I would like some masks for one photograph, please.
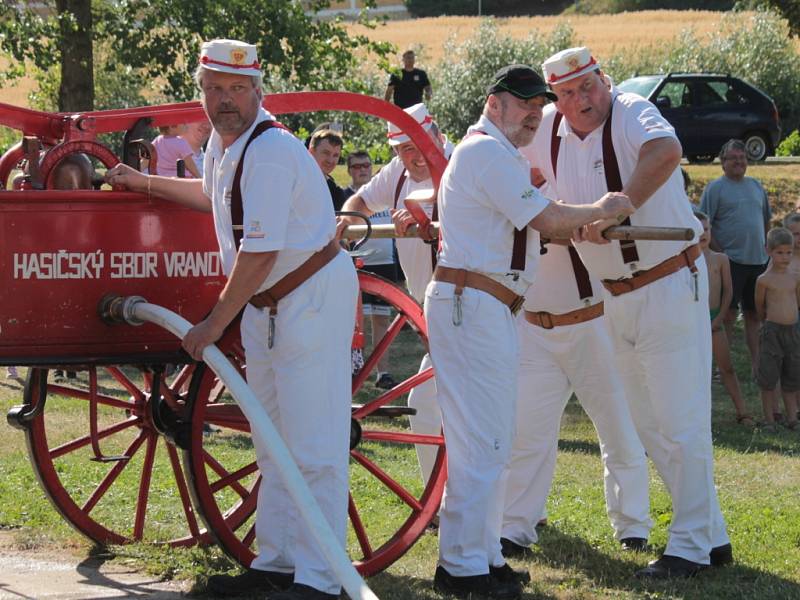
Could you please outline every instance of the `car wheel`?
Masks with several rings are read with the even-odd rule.
[[[753,162],[757,162],[765,160],[769,147],[769,143],[765,135],[759,132],[751,132],[742,137],[743,138],[746,150],[748,161]]]
[[[714,158],[714,155],[688,155],[687,159],[689,163],[698,164],[705,164],[713,162]]]

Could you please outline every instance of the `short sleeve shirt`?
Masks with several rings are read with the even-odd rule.
[[[771,221],[771,210],[766,192],[758,181],[750,177],[745,177],[739,182],[724,176],[709,183],[706,187],[701,198],[700,209],[709,216],[712,236],[729,258],[736,263],[750,265],[764,265],[768,258],[765,248],[765,226]]]
[[[628,264],[624,263],[618,241],[609,244],[580,243],[575,246],[590,273],[601,279],[617,279],[630,277],[633,272],[650,268],[681,252],[686,246],[696,242],[696,239],[703,232],[684,190],[683,179],[677,166],[668,179],[630,218],[631,224],[642,226],[685,227],[695,230],[695,242],[682,241],[636,241],[639,261]],[[545,107],[543,119],[531,145],[521,150],[530,160],[533,167],[537,167],[551,186],[558,200],[571,204],[591,204],[608,192],[602,152],[602,125],[582,139],[572,131],[566,119],[562,119],[556,132],[561,141],[557,160],[557,174],[554,172],[551,158],[551,136],[557,107],[555,105]],[[652,103],[635,94],[613,93],[612,141],[624,187],[636,167],[641,146],[652,140],[666,137],[676,138],[674,130]]]
[[[416,104],[422,102],[423,94],[425,88],[431,84],[425,71],[420,69],[415,68],[411,71],[402,70],[400,77],[391,73],[388,85],[394,87],[393,100],[396,105],[402,108],[407,108]]]
[[[548,244],[546,253],[540,256],[535,279],[526,294],[524,309],[533,312],[543,311],[555,314],[562,314],[596,304],[603,300],[603,290],[601,282],[596,278],[590,276],[589,281],[592,291],[592,295],[582,299],[579,289],[568,247],[557,244]]]
[[[336,227],[334,213],[324,176],[315,161],[301,142],[290,133],[280,128],[272,128],[263,133],[251,143],[245,156],[241,185],[244,219],[244,229],[240,252],[261,252],[278,251],[274,267],[258,290],[268,289],[284,276],[298,267],[315,252],[324,247],[334,236]],[[214,131],[208,144],[204,167],[203,186],[205,193],[211,197],[214,220],[225,274],[230,275],[237,253],[232,231],[231,214],[231,192],[235,170],[245,144],[257,123],[274,117],[261,108],[252,126],[227,148],[223,150],[220,136]]]
[[[431,246],[418,238],[397,238],[396,243],[398,257],[410,294],[419,302],[423,301],[426,287],[432,276],[432,259]],[[395,157],[386,165],[367,183],[357,192],[371,212],[380,213],[395,207],[394,202],[398,181],[406,169],[399,157]],[[399,194],[397,208],[405,208],[404,200],[412,191],[433,189],[432,179],[428,179],[418,182],[407,176]],[[424,207],[429,216],[432,216],[433,205]]]
[[[169,136],[159,135],[153,141],[153,146],[157,154],[156,171],[155,175],[170,177],[177,177],[177,160],[186,158],[193,155],[193,150],[187,141],[178,136]]]
[[[529,222],[548,206],[549,202],[530,182],[530,166],[527,159],[517,150],[491,121],[482,116],[455,149],[442,178],[438,197],[440,222],[443,233],[439,264],[450,267],[480,272],[494,277],[519,293],[523,293],[533,280],[539,256],[539,233],[532,229],[528,229],[525,270],[520,272],[512,272],[510,267],[513,247],[514,230],[527,227]]]

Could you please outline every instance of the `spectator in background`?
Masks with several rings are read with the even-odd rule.
[[[723,252],[729,257],[733,292],[731,307],[725,319],[725,326],[729,340],[733,339],[733,326],[740,304],[744,321],[745,338],[750,355],[753,374],[757,366],[759,320],[755,310],[754,297],[756,280],[764,272],[768,258],[765,249],[766,235],[771,217],[771,210],[766,192],[759,181],[745,175],[748,165],[745,145],[741,141],[732,139],[724,144],[719,154],[724,175],[708,184],[701,197],[700,210],[708,216],[712,232],[710,246],[712,250]]]
[[[370,253],[362,257],[363,263],[362,270],[374,273],[395,283],[401,280],[396,256],[394,239],[369,239],[360,249]],[[391,316],[391,308],[384,300],[370,294],[362,293],[363,314],[370,317],[372,348],[376,346],[387,330]],[[358,192],[372,177],[372,164],[369,155],[364,151],[357,151],[350,154],[347,159],[348,172],[351,178],[351,185],[344,189],[345,197],[348,198]],[[397,383],[389,371],[389,353],[385,352],[378,362],[375,386],[382,389],[391,389]],[[372,225],[392,224],[392,217],[389,209],[371,214],[369,218]]]
[[[335,211],[340,211],[346,199],[344,190],[337,185],[331,174],[338,164],[343,145],[343,139],[340,133],[331,129],[321,129],[312,134],[308,148],[310,153],[317,163],[325,176]]]
[[[721,381],[733,402],[737,413],[736,418],[737,423],[750,427],[756,423],[748,412],[731,359],[728,338],[723,324],[733,295],[729,259],[724,253],[716,252],[709,248],[711,230],[707,215],[695,210],[695,217],[701,222],[704,231],[699,240],[707,265],[709,280],[709,316],[711,321],[713,358],[718,367]]]
[[[757,280],[755,294],[755,305],[759,319],[764,322],[759,334],[760,349],[756,377],[761,393],[766,429],[774,431],[776,426],[774,407],[777,400],[776,389],[779,380],[781,385],[786,417],[786,427],[792,430],[798,429],[798,416],[797,393],[800,389],[800,330],[797,326],[800,306],[800,280],[788,270],[793,256],[794,238],[792,232],[784,227],[770,229],[766,237],[768,255],[771,260],[768,268]]]
[[[204,149],[212,130],[210,122],[206,120],[190,123],[186,127],[186,132],[180,136],[187,141],[193,152],[192,158],[201,177],[203,173],[205,152]]]
[[[187,125],[182,125],[172,125],[159,127],[160,134],[152,142],[157,154],[156,173],[151,174],[169,177],[177,177],[177,160],[183,160],[187,171],[195,178],[200,178],[201,175],[193,159],[193,150],[189,143],[181,136],[186,135]]]
[[[402,56],[403,67],[399,75],[392,73],[390,77],[384,97],[386,101],[393,101],[395,105],[405,109],[423,101],[423,93],[426,102],[430,101],[432,94],[432,88],[426,72],[415,67],[415,52],[410,49],[404,52]]]
[[[792,260],[790,264],[789,269],[794,275],[800,278],[800,213],[795,212],[786,216],[783,221],[783,226],[792,232],[794,240],[793,255]]]

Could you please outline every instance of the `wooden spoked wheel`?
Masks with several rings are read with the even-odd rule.
[[[420,305],[403,290],[387,280],[367,272],[358,272],[361,290],[384,300],[392,309],[389,328],[382,338],[364,348],[364,367],[353,376],[354,403],[352,415],[348,550],[359,571],[366,576],[381,571],[404,554],[424,531],[438,511],[446,477],[444,440],[441,434],[423,435],[411,431],[408,415],[407,398],[410,391],[432,379],[432,369],[416,372],[427,349],[427,332]],[[189,393],[188,410],[191,432],[188,450],[183,454],[196,507],[213,536],[228,554],[243,565],[249,565],[256,553],[255,518],[257,491],[262,483],[256,463],[247,420],[211,370],[201,363],[194,373]],[[407,372],[393,371],[398,383],[392,390],[379,390],[372,385],[378,359],[388,351],[393,366],[405,363]],[[422,480],[414,444],[436,449],[434,469],[427,483]],[[220,344],[229,359],[243,371],[243,353],[236,334]]]
[[[139,540],[185,547],[209,539],[195,516],[178,452],[159,432],[153,411],[181,413],[184,402],[181,390],[187,387],[194,365],[188,365],[161,384],[161,402],[152,403],[153,373],[140,367],[128,366],[93,367],[78,372],[76,378],[55,382],[52,371],[41,368],[30,369],[25,388],[25,408],[32,410],[44,402],[44,411],[26,425],[29,454],[37,476],[47,496],[61,515],[78,531],[100,544],[121,544]]]

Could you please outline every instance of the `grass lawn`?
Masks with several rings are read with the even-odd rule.
[[[533,558],[513,565],[530,570],[534,580],[526,589],[526,597],[567,599],[586,598],[737,598],[782,599],[800,597],[800,434],[784,430],[770,434],[736,425],[732,404],[718,385],[714,385],[713,419],[717,485],[738,562],[733,566],[707,573],[691,581],[643,584],[630,577],[633,571],[651,559],[664,547],[671,513],[669,498],[655,473],[651,483],[651,512],[655,525],[650,538],[655,551],[638,556],[621,552],[613,539],[604,508],[599,451],[593,428],[577,402],[571,400],[563,420],[556,477],[548,506],[550,525],[544,528]],[[5,544],[24,552],[74,552],[76,564],[93,549],[60,518],[44,498],[27,459],[23,433],[7,428],[0,442],[0,529],[6,529]],[[113,547],[117,560],[163,577],[192,580],[195,592],[202,593],[206,576],[220,569],[235,569],[235,565],[216,548],[171,549],[143,544]],[[425,534],[407,554],[386,571],[370,579],[370,585],[381,598],[439,598],[430,585],[436,559],[436,537]],[[369,520],[393,522],[394,518],[380,501],[380,487],[356,474],[352,485],[362,488],[361,511]],[[748,362],[739,339],[733,354],[750,410],[758,415],[758,392],[748,374]],[[52,422],[81,431],[86,421],[66,402],[55,398],[49,405]],[[394,476],[414,479],[416,467],[412,451],[401,449],[391,457]],[[0,379],[0,410],[21,402],[21,386],[16,382]],[[420,349],[407,342],[409,352],[398,356],[397,369],[409,374],[416,366]],[[92,473],[97,463],[86,462],[84,467],[76,466],[74,486],[98,479]],[[137,495],[134,481],[128,484],[130,497]],[[161,514],[158,519],[168,524],[173,515]],[[382,507],[377,514],[371,511],[372,502]],[[366,395],[376,392],[368,385]]]

